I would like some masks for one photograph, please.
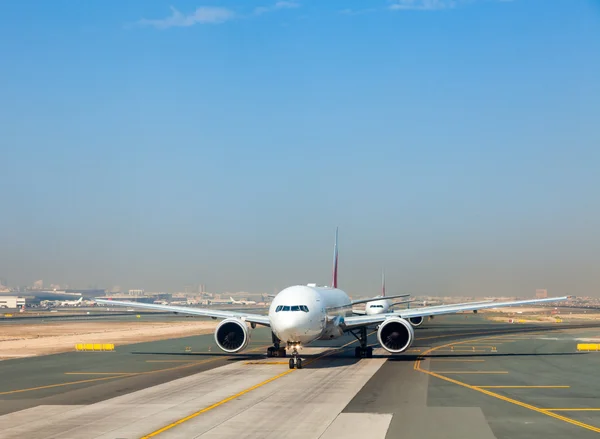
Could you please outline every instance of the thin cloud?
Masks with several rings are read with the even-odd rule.
[[[193,26],[197,24],[220,24],[235,18],[235,13],[230,9],[218,7],[199,7],[193,12],[187,15],[182,13],[172,6],[171,9],[172,15],[163,19],[141,19],[136,23],[141,26],[150,26],[159,29],[167,29],[173,27],[186,27]]]
[[[254,10],[254,15],[261,15],[270,12],[278,10],[287,9],[292,9],[299,8],[300,4],[296,2],[292,1],[277,1],[276,3],[270,6],[266,6],[256,7]]]
[[[457,3],[455,0],[395,0],[389,7],[389,9],[394,10],[435,10],[448,9],[456,7]]]

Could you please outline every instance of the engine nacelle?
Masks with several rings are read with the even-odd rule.
[[[222,321],[217,327],[215,333],[215,340],[220,349],[229,353],[235,353],[244,349],[248,344],[250,340],[250,332],[245,322],[234,318],[230,318]]]
[[[412,325],[406,320],[398,317],[395,317],[384,320],[379,327],[377,334],[378,341],[383,348],[392,353],[399,353],[403,352],[411,346],[414,340],[414,331]]]
[[[421,325],[424,321],[424,317],[420,316],[416,317],[414,317],[408,318],[408,320],[413,327],[417,327]]]

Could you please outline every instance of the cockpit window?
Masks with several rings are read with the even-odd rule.
[[[278,307],[277,305],[275,312],[286,311],[298,311],[309,312],[308,307],[305,305],[301,305],[287,306],[279,305]]]

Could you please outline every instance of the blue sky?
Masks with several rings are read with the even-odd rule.
[[[386,267],[389,289],[424,294],[532,295],[535,288],[547,288],[551,294],[599,295],[600,195],[600,2],[592,0],[495,0],[245,1],[161,1],[88,2],[26,0],[0,3],[0,154],[1,160],[0,275],[16,286],[42,279],[47,283],[173,291],[201,281],[210,291],[274,291],[292,283],[329,282],[333,228],[340,226],[340,285],[351,293],[377,292],[382,265]]]

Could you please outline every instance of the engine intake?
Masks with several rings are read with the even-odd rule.
[[[215,340],[220,349],[229,353],[235,353],[241,351],[248,345],[250,338],[250,332],[246,324],[242,321],[238,319],[233,318],[223,320],[217,327],[215,333]]]
[[[389,352],[394,353],[401,353],[410,347],[414,340],[414,331],[412,325],[406,320],[398,317],[394,317],[384,321],[379,327],[377,335],[378,340],[381,346]]]
[[[424,317],[420,316],[416,317],[412,317],[408,319],[408,320],[413,327],[417,327],[421,325],[423,323],[424,319]]]

